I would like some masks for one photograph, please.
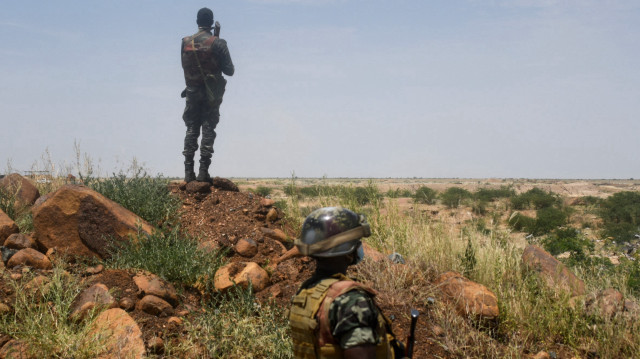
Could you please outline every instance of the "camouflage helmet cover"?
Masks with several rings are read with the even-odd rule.
[[[324,207],[316,210],[310,213],[306,218],[303,224],[300,239],[296,240],[296,244],[302,253],[316,257],[335,257],[345,255],[350,253],[357,249],[361,242],[360,238],[365,237],[370,235],[369,226],[363,216],[342,207]]]

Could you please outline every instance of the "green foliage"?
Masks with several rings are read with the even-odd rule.
[[[414,202],[418,203],[429,204],[434,204],[436,200],[437,194],[437,192],[431,188],[430,188],[426,186],[420,186],[416,191],[413,196],[413,198]]]
[[[635,259],[637,260],[631,262],[629,266],[630,267],[628,272],[627,279],[627,287],[631,293],[635,295],[640,297],[640,259]]]
[[[259,186],[256,187],[256,189],[251,189],[249,190],[255,193],[264,197],[266,197],[270,195],[272,193],[273,189],[269,187],[259,185]]]
[[[486,215],[487,211],[487,202],[483,200],[477,200],[473,202],[472,207],[472,212],[477,215],[482,216]]]
[[[541,189],[535,187],[530,190],[519,195],[511,197],[511,203],[513,208],[517,210],[530,209],[528,208],[539,209],[550,207],[556,205],[560,203],[559,198],[550,192],[546,192]]]
[[[480,188],[474,193],[474,197],[479,200],[486,202],[492,202],[499,198],[509,198],[515,196],[515,191],[509,186],[502,186],[498,189],[484,188]]]
[[[564,252],[571,252],[572,256],[584,256],[588,251],[592,251],[594,248],[592,241],[580,237],[579,232],[573,228],[560,228],[553,231],[553,233],[542,240],[543,247],[550,253],[554,255],[557,255]]]
[[[404,189],[396,188],[395,190],[391,189],[388,190],[385,195],[389,198],[403,198],[412,197],[412,193],[409,189]]]
[[[461,256],[461,263],[463,270],[463,274],[467,277],[471,276],[475,270],[477,262],[476,255],[476,251],[474,246],[470,238],[469,238],[465,249],[464,256]]]
[[[13,219],[15,219],[16,215],[15,200],[16,202],[15,194],[10,193],[10,192],[3,188],[0,188],[0,209],[8,216]]]
[[[464,199],[471,198],[472,194],[468,191],[462,188],[456,187],[450,187],[441,194],[441,199],[443,204],[449,208],[457,208],[461,203]]]
[[[211,283],[203,283],[202,280],[213,280],[215,272],[224,264],[224,252],[208,252],[199,248],[197,239],[181,233],[179,227],[175,227],[168,232],[155,231],[151,236],[139,235],[136,241],[125,242],[122,244],[114,245],[111,251],[111,257],[107,261],[107,265],[114,268],[134,268],[147,270],[169,281],[193,285],[197,282],[201,285],[207,286]]]
[[[3,188],[0,188],[0,209],[10,218],[14,221],[19,228],[21,233],[29,233],[33,231],[33,218],[29,208],[16,207],[16,197],[15,193],[12,193]]]
[[[518,231],[524,231],[537,236],[545,234],[550,232],[556,228],[565,224],[567,220],[567,216],[565,212],[554,207],[546,207],[548,208],[543,208],[536,211],[536,218],[532,218],[516,212],[512,215],[509,221],[509,225],[514,229]]]
[[[256,302],[250,290],[243,290],[235,287],[228,295],[216,298],[204,308],[206,312],[185,325],[187,329],[187,338],[190,342],[203,344],[206,353],[202,353],[205,358],[239,358],[243,357],[262,358],[293,358],[292,344],[289,332],[288,319],[283,308],[279,308],[270,304],[262,305]]]
[[[26,345],[31,358],[96,358],[104,348],[98,337],[99,333],[90,334],[91,324],[101,308],[97,308],[89,312],[89,317],[82,321],[76,322],[68,319],[71,309],[71,304],[82,288],[78,280],[67,273],[62,267],[56,266],[48,282],[34,288],[36,292],[26,288],[23,283],[29,282],[28,278],[20,282],[9,280],[5,282],[12,287],[15,298],[13,305],[13,313],[7,313],[0,315],[0,333],[17,339]]]
[[[581,197],[579,203],[588,206],[599,206],[603,199],[593,196],[588,195],[590,196],[585,196]]]
[[[614,194],[601,202],[600,209],[600,215],[603,220],[604,228],[602,233],[603,237],[612,237],[618,241],[626,241],[634,238],[634,235],[640,232],[640,192],[635,192],[627,191]]]
[[[105,179],[99,179],[90,177],[85,179],[85,184],[89,187],[121,205],[154,225],[159,226],[176,223],[177,217],[177,212],[180,207],[180,200],[169,192],[168,186],[169,180],[159,175],[156,177],[150,177],[143,169],[138,167],[133,170],[133,175],[129,177],[122,171]]]

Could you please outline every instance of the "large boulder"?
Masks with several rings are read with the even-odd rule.
[[[92,325],[89,338],[94,338],[98,336],[101,343],[105,345],[105,351],[98,358],[102,359],[119,358],[127,358],[136,359],[145,357],[145,346],[142,337],[142,333],[137,323],[123,310],[118,308],[114,308],[105,311],[98,316]]]
[[[216,289],[223,292],[236,285],[247,288],[250,282],[255,293],[262,291],[269,285],[270,281],[268,273],[255,262],[237,262],[228,264],[222,267],[216,272],[214,280],[214,285]]]
[[[230,180],[225,178],[218,177],[214,177],[213,180],[213,187],[225,191],[239,192],[237,185]]]
[[[29,248],[37,249],[37,245],[33,239],[29,236],[25,234],[19,233],[14,233],[9,236],[4,242],[4,246],[8,248],[19,250]]]
[[[446,272],[438,277],[435,282],[445,296],[452,300],[455,305],[457,312],[461,315],[472,317],[476,319],[491,320],[496,319],[499,315],[498,301],[496,295],[483,285],[474,282],[455,272]]]
[[[19,233],[19,229],[13,220],[0,209],[0,242],[4,242],[10,235],[15,233]]]
[[[575,296],[584,295],[585,291],[585,286],[584,282],[572,273],[566,266],[540,247],[534,245],[530,245],[525,248],[522,257],[523,264],[527,267],[539,273],[550,286],[557,286],[568,290]]]
[[[11,196],[15,196],[15,201],[14,205],[17,207],[27,207],[33,205],[40,195],[39,191],[29,180],[16,173],[14,173],[0,179],[0,190],[3,190]]]
[[[119,241],[127,241],[137,233],[139,227],[144,234],[151,234],[152,228],[147,222],[128,210],[98,193],[86,187],[78,185],[65,185],[55,192],[45,201],[34,207],[33,212],[33,217],[36,241],[45,249],[56,248],[63,254],[74,256],[80,256],[106,258],[109,254],[108,250],[112,240]]]

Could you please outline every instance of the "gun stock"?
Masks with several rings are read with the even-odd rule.
[[[221,27],[219,22],[217,21],[216,20],[214,27],[214,36],[215,36],[219,37]]]

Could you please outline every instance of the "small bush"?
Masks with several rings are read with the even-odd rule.
[[[482,216],[486,215],[487,211],[487,202],[482,200],[478,200],[473,202],[472,207],[472,212],[477,215]]]
[[[0,188],[0,209],[8,216],[14,220],[16,216],[15,199],[16,201],[15,194],[12,194],[8,191],[3,188]]]
[[[417,203],[430,204],[434,204],[436,200],[437,196],[437,192],[431,188],[424,186],[420,186],[416,191],[413,196],[413,200]]]
[[[511,198],[511,203],[513,208],[517,210],[527,209],[531,208],[536,209],[540,209],[550,207],[560,203],[559,198],[550,192],[546,192],[541,189],[535,187],[530,190],[521,194]]]
[[[121,205],[156,226],[161,226],[165,223],[174,223],[177,219],[177,212],[180,207],[180,200],[169,192],[168,186],[169,180],[160,175],[154,178],[149,176],[142,168],[136,168],[132,177],[128,177],[123,171],[110,177],[105,179],[90,178],[86,179],[86,183],[89,187]]]
[[[441,194],[441,199],[443,204],[449,208],[457,208],[461,203],[464,199],[471,198],[472,194],[468,191],[462,188],[456,187],[450,187]]]
[[[256,302],[250,290],[243,290],[239,288],[234,288],[229,295],[217,298],[204,308],[206,312],[185,325],[187,332],[187,340],[196,343],[203,343],[206,353],[202,353],[205,358],[239,358],[244,357],[267,358],[293,358],[292,344],[289,332],[288,319],[283,308],[279,308],[274,305],[261,305]],[[191,350],[186,349],[187,354]]]
[[[475,198],[485,202],[492,202],[499,198],[507,198],[515,196],[515,191],[511,187],[507,186],[502,186],[498,189],[482,188],[478,189],[474,194]]]
[[[409,189],[404,189],[396,188],[395,190],[391,189],[388,190],[385,195],[389,198],[405,198],[412,197],[412,193]]]
[[[556,229],[553,234],[543,239],[542,243],[544,248],[551,254],[556,255],[566,252],[571,252],[573,257],[574,255],[579,256],[584,256],[586,252],[594,250],[594,244],[588,239],[580,238],[579,232],[573,228],[568,228],[564,229]]]
[[[169,231],[165,232],[156,231],[150,236],[140,235],[137,241],[132,241],[112,247],[111,256],[107,263],[109,267],[126,269],[133,268],[148,270],[169,281],[183,283],[187,285],[193,285],[198,281],[200,286],[208,287],[209,283],[202,283],[202,281],[213,281],[214,275],[218,268],[224,264],[224,252],[211,253],[199,249],[197,240],[180,232],[179,227],[175,227]]]
[[[523,231],[537,236],[545,234],[550,232],[556,228],[565,224],[567,218],[565,212],[554,207],[550,207],[546,208],[540,209],[536,212],[537,215],[535,219],[524,215],[518,212],[514,212],[509,220],[509,225],[514,229],[518,231]]]
[[[251,191],[253,192],[264,197],[266,197],[270,195],[272,193],[273,189],[269,187],[263,186],[256,186],[258,187],[254,190]]]
[[[28,347],[29,357],[40,358],[96,358],[104,348],[99,339],[99,333],[90,334],[90,328],[94,318],[98,314],[100,307],[90,312],[88,318],[79,322],[69,321],[68,317],[71,312],[71,304],[82,288],[78,280],[66,273],[63,267],[55,266],[48,285],[37,288],[39,293],[34,295],[21,284],[14,281],[8,282],[16,296],[13,306],[13,313],[7,313],[0,315],[0,333],[18,339]]]
[[[603,220],[603,227],[602,237],[612,237],[618,241],[625,241],[633,239],[635,234],[640,233],[640,192],[635,192],[627,191],[614,194],[601,202],[599,214]]]

